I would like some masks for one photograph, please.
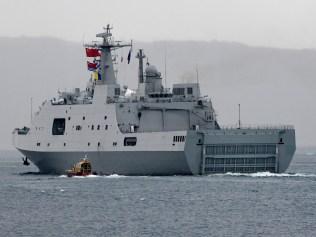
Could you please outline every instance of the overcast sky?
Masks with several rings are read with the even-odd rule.
[[[127,40],[131,38],[140,41],[167,40],[214,40],[235,41],[251,45],[287,48],[316,48],[316,0],[159,0],[155,1],[145,0],[124,1],[120,0],[86,0],[0,0],[0,36],[50,36],[78,42],[89,40],[104,26],[108,23],[113,24],[115,28],[115,34],[118,38]]]

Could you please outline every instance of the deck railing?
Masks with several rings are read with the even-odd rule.
[[[220,126],[222,130],[226,130],[243,129],[249,129],[266,130],[293,130],[294,128],[294,126],[292,125],[240,125],[242,126],[236,125],[222,125]]]

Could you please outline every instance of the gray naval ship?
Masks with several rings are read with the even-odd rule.
[[[94,73],[95,77],[90,79],[85,90],[81,91],[78,87],[72,92],[60,92],[58,98],[44,102],[33,118],[29,127],[17,128],[13,130],[13,144],[25,157],[36,165],[40,172],[62,174],[85,156],[90,160],[94,171],[99,174],[144,175],[198,175],[229,172],[283,172],[288,168],[295,151],[295,131],[293,126],[258,127],[249,127],[237,126],[233,128],[224,128],[217,122],[215,112],[211,100],[200,94],[200,88],[198,83],[186,83],[174,84],[172,90],[163,87],[161,74],[155,66],[142,63],[145,57],[143,50],[139,50],[136,57],[139,61],[138,78],[138,88],[132,93],[127,93],[127,88],[121,88],[117,81],[113,60],[112,52],[116,49],[123,47],[131,47],[131,44],[126,44],[113,40],[109,25],[104,31],[96,36],[102,38],[102,41],[85,45],[94,55],[96,63],[91,66],[95,67]]]

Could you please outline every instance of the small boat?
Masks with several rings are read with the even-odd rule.
[[[77,163],[74,165],[72,169],[66,171],[68,177],[77,176],[87,176],[92,174],[92,170],[90,161],[88,159],[84,158],[85,159],[82,159]]]

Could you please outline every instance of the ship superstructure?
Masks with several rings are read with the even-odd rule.
[[[105,32],[96,35],[103,41],[85,45],[87,55],[94,58],[94,62],[88,62],[88,66],[92,73],[85,90],[76,89],[72,92],[60,92],[58,98],[44,102],[40,109],[33,117],[30,128],[15,129],[13,133],[13,143],[16,148],[38,167],[42,173],[63,173],[86,155],[97,173],[102,174],[147,175],[193,175],[223,172],[256,172],[260,171],[283,172],[287,169],[295,151],[295,132],[293,126],[265,127],[249,127],[223,128],[218,124],[213,106],[210,99],[200,95],[199,83],[184,83],[174,84],[172,90],[163,87],[161,74],[154,65],[144,64],[145,52],[141,49],[136,53],[139,63],[137,88],[132,94],[128,88],[123,88],[118,84],[113,63],[112,51],[122,47],[131,47],[131,44],[124,44],[113,40],[110,27],[106,26]]]

